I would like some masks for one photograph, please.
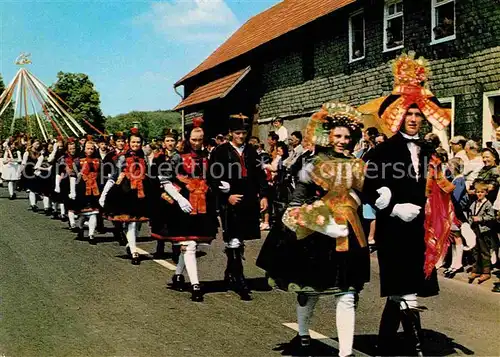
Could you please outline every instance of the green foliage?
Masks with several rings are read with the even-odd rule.
[[[83,123],[83,118],[100,130],[104,129],[105,119],[100,108],[100,97],[93,84],[87,75],[82,73],[69,73],[59,72],[57,75],[58,81],[50,88],[72,109],[68,111],[82,126],[87,132],[93,132],[93,130]]]
[[[107,117],[105,126],[108,133],[115,133],[118,131],[122,131],[126,132],[135,125],[133,123],[139,123],[139,128],[141,133],[145,138],[150,139],[161,137],[165,129],[173,129],[180,130],[181,122],[181,117],[179,113],[172,111],[155,111],[149,112],[133,111],[126,114],[121,114],[113,117],[109,116]]]
[[[0,138],[3,143],[3,140],[9,136],[10,127],[12,122],[12,120],[14,113],[14,108],[12,104],[10,104],[8,108],[6,110],[0,117]],[[1,75],[0,76],[0,94],[3,93],[6,88]]]

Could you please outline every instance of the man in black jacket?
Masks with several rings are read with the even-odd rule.
[[[247,116],[239,115],[232,115],[229,120],[229,128],[231,136],[231,141],[220,145],[213,151],[210,160],[211,185],[213,190],[218,193],[218,198],[223,229],[223,238],[226,246],[227,266],[225,273],[225,282],[230,283],[243,300],[251,300],[250,291],[245,280],[242,261],[244,244],[244,240],[260,239],[260,229],[259,224],[260,212],[267,208],[267,183],[264,172],[261,167],[258,154],[253,146],[246,144],[246,139],[248,132]]]
[[[426,79],[425,61],[420,58],[417,62],[411,54],[401,56],[395,64],[396,74],[396,85],[393,92],[381,105],[379,115],[388,127],[395,135],[374,149],[367,167],[364,192],[367,203],[376,208],[376,227],[375,236],[380,272],[381,295],[388,298],[381,319],[379,334],[379,355],[394,355],[393,346],[398,328],[401,321],[411,350],[407,353],[423,356],[421,326],[417,296],[428,296],[437,295],[439,290],[436,271],[427,279],[424,274],[424,266],[426,249],[424,224],[425,216],[427,167],[434,150],[418,137],[423,120],[427,120],[439,129],[443,129],[450,121],[448,113],[443,110],[433,95],[423,84]]]

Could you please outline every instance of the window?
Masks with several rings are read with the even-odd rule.
[[[384,51],[387,51],[402,48],[404,44],[404,31],[403,8],[403,0],[390,0],[386,2],[384,12]]]
[[[495,91],[483,93],[483,111],[482,134],[483,146],[486,146],[486,142],[495,141],[496,137],[496,130],[500,125],[500,90]]]
[[[365,58],[365,24],[363,10],[351,15],[349,19],[349,44],[350,60],[351,62],[359,60]]]
[[[455,30],[455,0],[432,0],[432,39],[433,43],[438,43],[446,41],[456,39]]]

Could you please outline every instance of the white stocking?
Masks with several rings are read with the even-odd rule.
[[[336,323],[339,342],[339,356],[344,357],[352,354],[355,324],[355,319],[356,297],[354,293],[350,293],[342,295],[336,297]]]
[[[74,212],[75,211],[69,211],[68,214],[69,223],[71,228],[75,227],[76,225],[76,216]]]
[[[97,215],[94,214],[89,217],[89,222],[88,226],[89,230],[89,236],[92,236],[93,238],[97,224]]]
[[[14,194],[14,183],[13,181],[9,181],[8,184],[8,191],[10,196],[13,196]]]
[[[62,216],[66,215],[65,207],[64,204],[61,204],[59,205],[61,217]]]
[[[454,244],[452,250],[452,261],[451,268],[454,269],[459,269],[462,267],[463,251],[463,244]]]
[[[126,238],[127,238],[129,248],[132,254],[136,253],[137,248],[136,247],[136,229],[137,225],[136,222],[129,222],[127,226]]]
[[[30,205],[32,206],[36,206],[36,194],[34,192],[30,191],[29,193],[29,197]]]
[[[306,306],[300,306],[297,302],[297,317],[299,333],[300,336],[304,336],[309,335],[309,328],[311,317],[312,319],[314,309],[319,299],[319,296],[312,295],[308,296]]]
[[[185,267],[185,265],[184,254],[181,253],[179,257],[178,262],[176,266],[176,269],[175,274],[178,275],[182,275],[184,271]]]
[[[190,281],[191,285],[199,284],[198,271],[197,271],[196,248],[196,242],[190,241],[183,244],[185,249],[182,254],[184,256],[184,260],[186,268]]]
[[[44,209],[49,209],[50,205],[50,201],[49,197],[43,196],[43,203]]]

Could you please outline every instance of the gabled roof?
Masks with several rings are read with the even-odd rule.
[[[249,67],[204,85],[197,88],[186,98],[173,109],[178,110],[191,106],[207,102],[212,100],[224,98],[248,73],[251,68]]]
[[[267,10],[251,18],[241,27],[225,42],[218,48],[204,61],[197,67],[173,85],[178,86],[188,79],[200,73],[246,53],[270,41],[332,12],[345,6],[355,2],[357,0],[284,0]]]

